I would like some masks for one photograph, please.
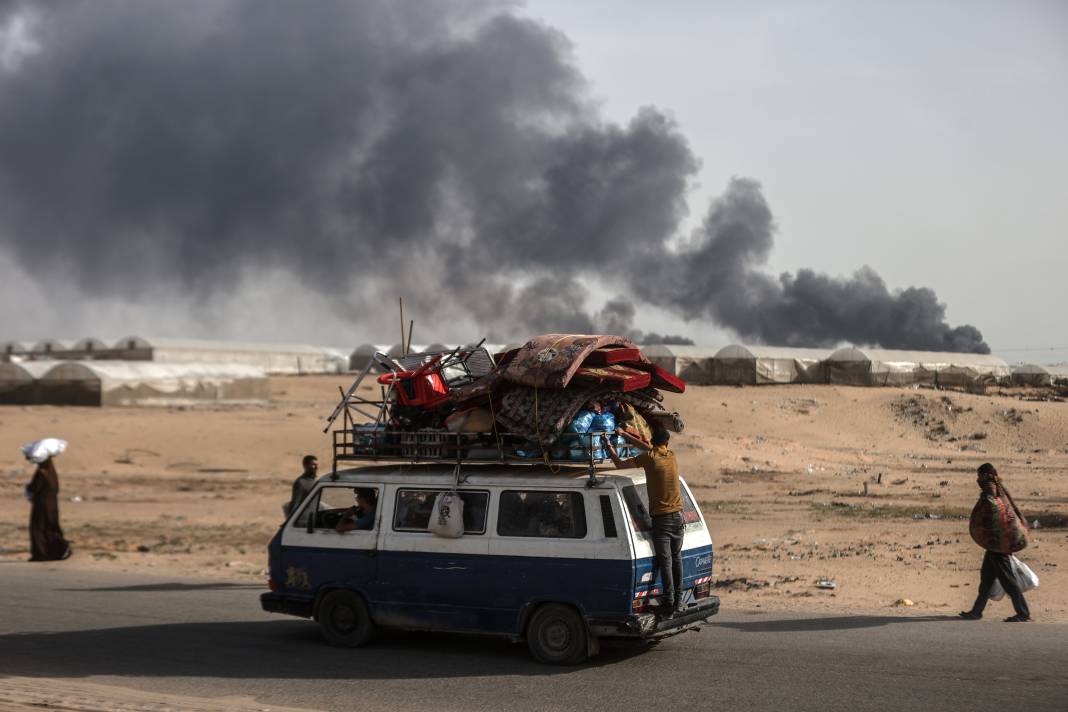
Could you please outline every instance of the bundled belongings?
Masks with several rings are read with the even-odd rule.
[[[67,447],[67,441],[56,438],[43,438],[30,443],[22,447],[22,452],[26,459],[40,465],[50,458],[63,453]]]
[[[1012,554],[1023,550],[1027,545],[1028,529],[1026,521],[1004,489],[998,486],[998,495],[982,494],[972,511],[969,526],[970,535],[979,546],[989,551],[1006,554]]]
[[[332,418],[344,411],[347,427],[334,433],[337,459],[390,457],[415,460],[490,460],[527,459],[549,462],[599,462],[607,458],[602,438],[608,438],[624,457],[640,452],[633,444],[648,444],[656,426],[680,433],[683,424],[677,413],[665,409],[661,390],[682,394],[686,382],[652,363],[633,342],[620,336],[552,334],[536,337],[519,348],[499,354],[495,359],[479,346],[459,348],[451,352],[421,353],[394,359],[380,353],[374,357],[385,372],[376,378],[382,390],[382,401],[373,402],[358,396],[359,380],[350,388]],[[373,424],[348,426],[349,408],[368,418],[364,405],[377,405]]]

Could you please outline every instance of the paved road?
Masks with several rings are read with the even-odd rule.
[[[524,646],[490,638],[391,633],[363,650],[337,650],[321,643],[314,623],[259,612],[257,597],[262,588],[243,584],[164,580],[141,575],[80,571],[58,565],[0,564],[4,598],[0,613],[0,676],[60,678],[182,696],[246,695],[264,704],[316,709],[463,710],[644,709],[797,710],[976,710],[1068,711],[1068,626],[1047,624],[1009,625],[994,619],[968,623],[943,617],[867,616],[793,616],[723,612],[715,625],[668,640],[647,651],[614,644],[584,667],[564,669],[543,667],[530,660]]]

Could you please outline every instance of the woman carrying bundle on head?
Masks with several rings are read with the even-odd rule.
[[[59,489],[58,476],[52,458],[50,457],[39,463],[30,483],[26,487],[26,493],[32,504],[29,529],[31,549],[31,561],[50,561],[67,559],[71,554],[71,548],[65,539],[59,523],[58,493]]]
[[[986,550],[981,568],[978,595],[971,609],[960,613],[961,618],[972,620],[980,619],[995,582],[999,582],[1012,601],[1015,611],[1015,616],[1005,618],[1006,622],[1031,622],[1029,610],[1013,567],[1012,554],[1026,548],[1028,531],[1025,520],[1006,489],[992,464],[985,463],[977,469],[977,483],[981,491],[980,497],[972,512],[970,520],[970,534],[977,544]]]

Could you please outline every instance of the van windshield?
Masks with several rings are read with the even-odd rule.
[[[644,532],[651,531],[652,527],[651,517],[649,510],[647,485],[643,483],[639,485],[629,485],[622,488],[622,492],[631,520],[633,529],[638,532]],[[682,515],[684,525],[688,526],[700,522],[700,514],[686,489],[682,489],[683,507]]]

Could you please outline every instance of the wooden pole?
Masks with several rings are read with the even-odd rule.
[[[407,355],[406,352],[405,340],[404,317],[403,297],[399,297],[400,317],[401,355],[403,356]]]
[[[410,352],[412,343],[412,333],[414,326],[414,320],[410,320],[408,329],[407,344],[405,350],[406,356]]]

